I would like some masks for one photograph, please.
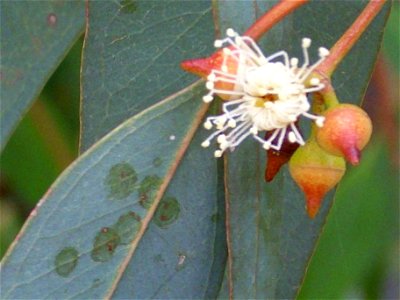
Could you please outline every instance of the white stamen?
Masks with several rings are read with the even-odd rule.
[[[224,143],[222,142],[226,142],[226,135],[222,134],[218,136],[217,141],[219,144]]]
[[[250,135],[266,149],[280,150],[286,138],[291,143],[298,142],[301,146],[305,143],[295,123],[301,116],[308,118],[315,122],[317,126],[323,126],[324,117],[318,116],[308,113],[310,106],[306,94],[321,90],[324,86],[317,77],[311,78],[307,87],[305,85],[310,75],[330,52],[325,48],[319,48],[320,59],[314,64],[310,64],[308,49],[312,43],[310,38],[302,38],[303,63],[299,68],[299,59],[294,57],[290,58],[286,51],[280,51],[269,56],[265,57],[256,43],[249,37],[238,35],[232,28],[226,30],[227,38],[215,41],[214,46],[223,48],[223,61],[219,69],[212,70],[207,78],[206,88],[210,90],[208,94],[202,97],[204,102],[211,102],[216,94],[228,100],[222,104],[222,115],[209,117],[204,124],[205,129],[210,129],[215,126],[216,130],[202,143],[202,147],[209,147],[211,139],[216,139],[220,148],[214,152],[214,157],[221,157],[227,148],[231,151]],[[262,138],[257,134],[263,131],[271,132],[267,139]]]
[[[295,125],[295,124],[291,123],[293,124],[290,124],[290,128],[291,128],[293,133],[294,133],[296,140],[296,142],[300,144],[300,145],[304,145],[305,143],[300,133]]]
[[[257,135],[258,131],[257,127],[254,126],[250,128],[250,133],[254,135]]]
[[[207,141],[203,141],[201,144],[202,147],[205,148],[209,147],[210,145],[210,141],[206,140]]]
[[[297,141],[295,133],[292,131],[290,133],[289,131],[288,138],[289,142],[293,143]]]
[[[327,57],[329,55],[330,51],[327,49],[323,47],[320,47],[319,50],[319,56],[323,58]]]
[[[311,44],[311,39],[309,38],[303,38],[302,41],[302,47],[305,48],[309,48]]]
[[[221,40],[215,40],[214,43],[214,47],[217,48],[218,48],[222,47],[223,43],[223,41]]]
[[[318,127],[323,127],[325,119],[324,117],[320,117],[318,118],[317,118],[315,122]]]
[[[217,150],[214,152],[214,156],[217,158],[221,157],[223,153],[223,151],[221,150]]]
[[[268,142],[264,142],[262,145],[265,150],[269,150],[271,146],[272,145]]]
[[[230,119],[228,122],[228,126],[232,128],[235,128],[236,126],[236,121],[234,119]]]
[[[206,88],[210,90],[212,90],[214,87],[214,83],[210,81],[207,81],[206,84]]]
[[[213,81],[211,82],[215,81],[216,77],[217,76],[213,73],[211,73],[211,74],[207,76],[207,80],[209,81]]]
[[[206,121],[203,125],[205,129],[210,130],[212,127],[212,123],[210,121]]]
[[[293,68],[297,68],[299,62],[298,58],[294,57],[290,59],[290,64]]]
[[[310,84],[314,86],[321,84],[320,83],[320,79],[318,78],[313,78],[310,80]]]
[[[223,115],[221,115],[221,116],[217,118],[215,122],[218,127],[218,125],[222,126],[226,123],[227,119],[227,116]]]
[[[232,53],[232,51],[228,48],[223,48],[223,53],[226,55],[231,55]]]
[[[205,103],[209,103],[213,100],[213,96],[209,95],[204,95],[206,96],[202,96],[204,97],[202,98]]]
[[[226,31],[227,36],[232,37],[233,37],[237,34],[236,33],[232,28],[228,28]]]

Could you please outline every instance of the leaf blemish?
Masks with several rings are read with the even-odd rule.
[[[137,9],[137,3],[133,0],[120,0],[120,4],[121,8],[120,7],[121,12],[126,13],[132,13],[136,11]]]
[[[51,27],[55,27],[57,23],[57,17],[55,13],[49,13],[47,17],[47,24]]]
[[[66,277],[73,271],[76,266],[78,262],[78,252],[75,248],[71,247],[66,247],[61,250],[56,256],[55,261],[55,269],[58,275],[63,276],[61,277]]]
[[[93,248],[91,252],[91,258],[95,261],[99,262],[103,262],[107,261],[111,258],[121,241],[120,237],[114,228],[103,227],[98,233],[94,239]]]
[[[180,212],[180,205],[176,198],[172,197],[164,197],[160,202],[159,206],[156,211],[153,219],[156,225],[161,228],[165,228],[176,221],[178,219]]]
[[[157,254],[157,255],[153,257],[153,260],[158,263],[165,263],[165,262],[161,254]]]
[[[153,202],[156,195],[158,189],[162,182],[161,178],[156,175],[149,175],[151,176],[146,176],[142,181],[139,188],[139,201],[140,205],[147,209],[149,209],[151,206]]]
[[[140,229],[142,225],[141,218],[139,215],[132,211],[121,216],[118,220],[112,227],[119,236],[120,238],[120,244],[125,245],[131,243],[136,236],[137,233]]]
[[[178,256],[178,262],[176,266],[176,270],[179,271],[183,269],[186,265],[186,263],[187,255],[183,253],[180,253]]]
[[[153,164],[155,167],[159,167],[162,163],[162,158],[158,157],[157,157],[153,160]]]
[[[220,217],[218,213],[213,213],[215,214],[211,215],[211,220],[214,224],[215,223],[219,220]]]
[[[108,174],[105,180],[105,183],[109,190],[108,199],[116,199],[120,200],[126,198],[133,192],[134,192],[137,187],[136,185],[137,177],[136,171],[134,169],[130,164],[126,163],[120,163],[115,165],[110,169]]]

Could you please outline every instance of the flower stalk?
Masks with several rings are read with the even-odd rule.
[[[301,6],[307,3],[309,0],[295,0],[297,1],[289,0],[282,0],[274,6],[256,21],[253,25],[249,27],[243,35],[251,38],[256,41],[271,28],[285,17]]]
[[[371,0],[353,23],[348,29],[330,50],[330,55],[315,71],[330,77],[339,64],[359,39],[369,25],[380,11],[387,0]]]

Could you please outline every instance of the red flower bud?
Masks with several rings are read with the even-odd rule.
[[[324,113],[325,119],[323,127],[317,129],[316,139],[318,143],[324,150],[333,155],[342,156],[353,165],[357,165],[360,159],[361,151],[369,141],[372,131],[372,123],[366,112],[356,105],[348,104],[341,104],[333,108],[329,109]]]
[[[288,132],[286,132],[285,138],[280,150],[276,150],[271,148],[267,151],[267,159],[265,173],[265,180],[270,183],[279,171],[282,166],[288,162],[293,154],[297,149],[300,146],[297,142],[293,143],[288,140]],[[265,134],[265,141],[269,138],[274,131],[270,131]],[[272,141],[272,143],[276,143],[279,136]],[[300,131],[297,125],[296,123],[296,128]]]
[[[181,68],[186,71],[190,73],[192,73],[200,77],[205,78],[210,74],[212,69],[213,69],[216,62],[217,57],[220,56],[220,51],[218,51],[211,56],[206,58],[201,58],[185,60],[181,62]]]
[[[291,176],[305,194],[307,211],[310,218],[314,218],[320,208],[323,198],[341,179],[345,172],[346,165],[343,158],[331,155],[322,150],[318,145],[314,139],[310,139],[305,145],[301,147],[294,153],[289,162],[289,169]]]
[[[210,74],[212,70],[216,70],[223,71],[226,73],[234,75],[237,73],[238,65],[238,61],[231,55],[225,54],[223,49],[216,52],[209,57],[205,58],[192,59],[181,62],[181,68],[186,71],[194,74],[203,78],[206,78]],[[235,90],[235,84],[216,80],[214,83],[214,89],[229,91],[230,90]],[[217,94],[224,100],[229,100],[233,97],[225,94]],[[223,70],[223,66],[227,68]]]

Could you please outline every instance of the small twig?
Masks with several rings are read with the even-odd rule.
[[[383,6],[386,2],[386,0],[371,0],[364,9],[354,22],[349,28],[335,44],[331,49],[328,57],[321,65],[317,67],[316,72],[330,76],[342,60],[358,40],[362,34],[375,17],[380,11]]]
[[[307,3],[308,0],[282,0],[274,6],[262,16],[250,27],[246,31],[243,35],[248,36],[255,40],[257,40],[265,33],[275,25],[286,16],[299,7]]]

